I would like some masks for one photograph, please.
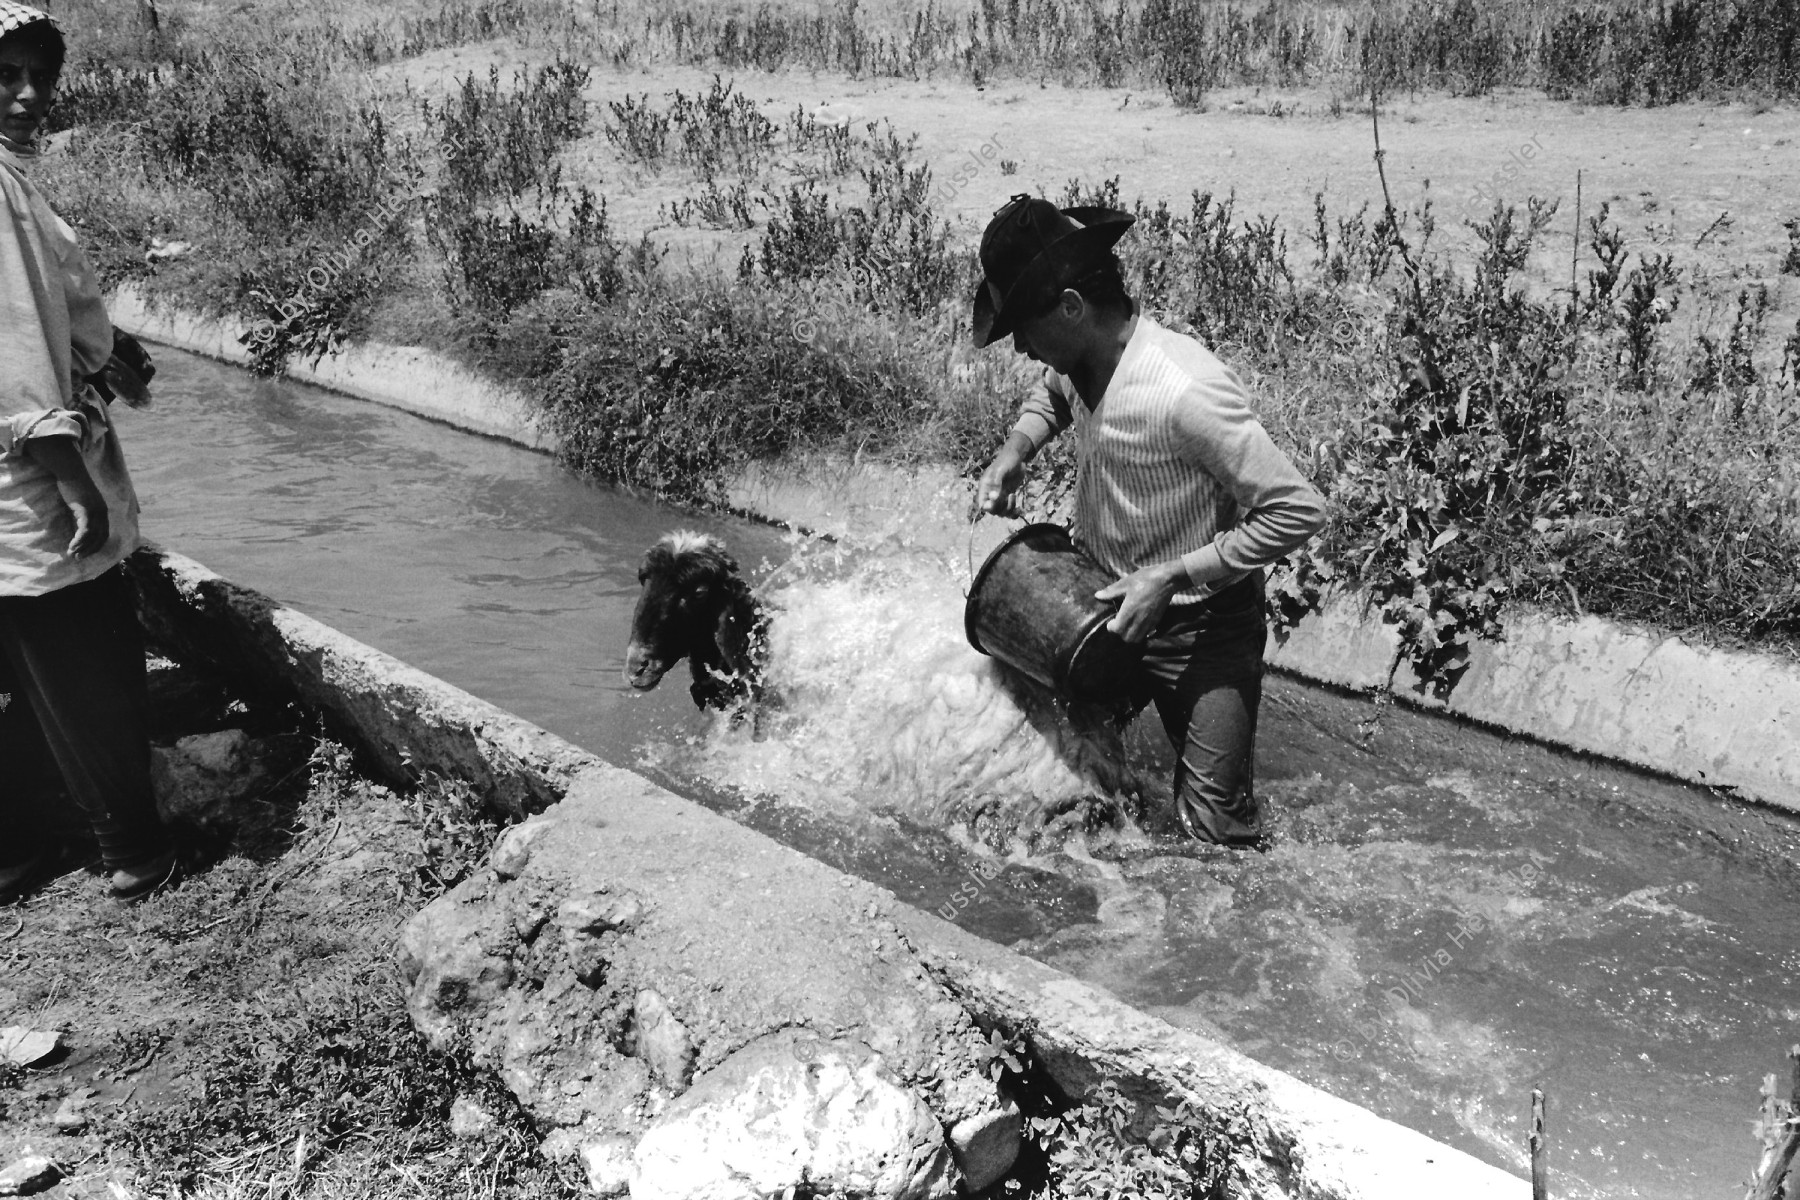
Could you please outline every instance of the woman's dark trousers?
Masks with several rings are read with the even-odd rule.
[[[0,696],[10,697],[0,715],[0,865],[25,861],[71,823],[72,813],[59,811],[57,777],[97,838],[107,869],[135,866],[166,851],[169,840],[158,819],[151,787],[144,641],[124,571],[117,566],[96,579],[39,596],[0,598]]]

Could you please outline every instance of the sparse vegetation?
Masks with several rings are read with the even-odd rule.
[[[603,132],[625,161],[649,172],[691,171],[696,187],[663,211],[668,224],[715,228],[744,239],[736,280],[660,268],[655,247],[618,236],[604,194],[562,180],[561,152],[586,130],[585,67],[561,52],[533,73],[467,72],[444,98],[318,88],[333,72],[496,33],[610,48],[612,61],[821,66],[861,73],[1060,71],[1079,83],[1078,61],[1115,84],[1150,75],[1180,103],[1198,104],[1221,81],[1324,77],[1479,91],[1503,82],[1535,82],[1573,95],[1658,102],[1728,86],[1791,93],[1792,14],[1773,2],[1740,6],[1732,23],[1707,22],[1708,0],[1643,13],[1565,5],[1510,10],[1414,5],[1376,10],[1151,2],[1137,8],[1067,10],[1045,0],[978,8],[965,20],[934,9],[888,32],[855,8],[817,19],[766,6],[747,18],[653,8],[633,27],[548,4],[493,0],[367,21],[240,28],[229,45],[173,17],[154,31],[84,20],[60,118],[83,127],[48,179],[60,207],[83,229],[106,276],[262,324],[254,350],[265,370],[368,332],[377,312],[410,307],[433,340],[538,389],[576,464],[691,497],[716,497],[723,471],[748,457],[808,446],[977,463],[1004,427],[1006,364],[965,358],[954,346],[973,258],[942,218],[912,142],[890,128],[823,122],[802,108],[777,121],[728,82],[611,103]],[[1775,324],[1767,288],[1742,285],[1722,307],[1663,250],[1635,250],[1606,209],[1586,223],[1592,267],[1569,311],[1517,281],[1550,210],[1497,211],[1471,225],[1486,248],[1473,265],[1433,257],[1429,206],[1390,227],[1366,214],[1316,211],[1309,256],[1273,218],[1240,212],[1233,196],[1196,195],[1187,206],[1144,200],[1125,252],[1135,288],[1152,312],[1190,328],[1280,392],[1318,384],[1348,399],[1334,411],[1271,411],[1270,420],[1340,502],[1332,533],[1282,594],[1300,604],[1331,578],[1375,585],[1425,664],[1446,668],[1510,597],[1758,638],[1796,635],[1795,366],[1800,333]],[[1407,302],[1392,253],[1396,237],[1419,239],[1424,307]],[[150,267],[143,256],[151,236],[193,243],[197,252]],[[1123,204],[1116,183],[1070,187],[1064,199]],[[1426,342],[1445,356],[1437,382],[1415,368]]]
[[[74,871],[6,914],[6,996],[20,1018],[65,1032],[71,1056],[38,1069],[0,1068],[0,1147],[10,1162],[26,1139],[81,1169],[69,1194],[127,1194],[158,1198],[267,1196],[382,1197],[408,1192],[559,1200],[584,1194],[580,1178],[537,1154],[539,1133],[500,1082],[456,1052],[437,1052],[411,1025],[392,951],[404,920],[483,862],[501,826],[468,786],[435,778],[399,792],[369,781],[344,746],[306,734],[306,714],[267,701],[210,708],[177,700],[158,715],[171,738],[221,720],[270,736],[311,741],[311,760],[235,805],[232,825],[183,832],[187,871],[179,885],[131,909],[110,901],[101,880]],[[68,1099],[86,1097],[87,1129],[46,1144],[52,1112]],[[457,1136],[450,1111],[459,1098],[488,1115],[485,1131]]]

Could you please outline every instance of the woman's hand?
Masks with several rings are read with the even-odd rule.
[[[1121,599],[1120,609],[1108,623],[1107,628],[1127,643],[1136,644],[1145,641],[1160,621],[1172,598],[1191,582],[1180,559],[1143,568],[1097,591],[1095,597],[1102,600]]]
[[[89,472],[74,438],[66,435],[29,439],[25,444],[26,456],[46,469],[57,481],[62,496],[74,519],[75,532],[65,552],[71,557],[78,558],[101,550],[110,538],[110,520],[106,502]]]
[[[73,558],[79,558],[98,551],[106,545],[110,535],[110,522],[108,510],[104,497],[89,479],[85,493],[65,491],[64,499],[74,518],[75,532],[67,548],[67,554]]]

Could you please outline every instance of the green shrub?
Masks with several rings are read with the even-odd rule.
[[[1655,6],[1576,0],[1499,7],[1470,0],[1421,0],[1371,5],[1301,3],[1296,0],[1148,0],[1132,5],[1091,0],[984,0],[965,16],[948,7],[924,5],[902,24],[867,15],[854,1],[825,16],[760,5],[749,13],[697,4],[660,6],[631,32],[635,56],[653,60],[662,46],[675,61],[777,71],[795,67],[912,78],[949,70],[980,83],[999,75],[1054,77],[1072,85],[1162,87],[1178,105],[1200,106],[1210,91],[1229,85],[1281,86],[1329,84],[1351,94],[1439,87],[1460,94],[1481,94],[1500,86],[1542,87],[1552,95],[1610,103],[1659,103],[1750,94],[1773,97],[1800,95],[1800,11],[1788,0],[1678,0]]]
[[[707,94],[689,97],[677,89],[668,119],[679,138],[678,157],[708,177],[727,168],[741,169],[772,152],[778,129],[752,102],[715,74]]]
[[[1501,608],[1519,574],[1535,567],[1522,553],[1539,523],[1564,517],[1577,506],[1568,473],[1573,454],[1567,381],[1568,331],[1562,315],[1530,301],[1513,282],[1555,209],[1534,201],[1522,225],[1502,206],[1474,230],[1484,246],[1471,283],[1441,268],[1423,276],[1416,304],[1396,308],[1389,331],[1400,360],[1384,408],[1332,444],[1328,486],[1339,515],[1316,551],[1369,590],[1399,634],[1402,652],[1422,677],[1447,691],[1465,666],[1474,638],[1499,636]]]
[[[665,154],[671,123],[670,117],[650,107],[646,94],[635,99],[628,95],[623,100],[609,102],[611,117],[605,125],[607,139],[629,160],[654,167],[661,162]]]
[[[910,346],[860,313],[849,299],[792,287],[684,278],[637,280],[611,303],[564,314],[563,351],[554,370],[536,382],[548,425],[574,466],[606,477],[631,480],[676,498],[719,504],[730,467],[798,448],[854,448],[877,454],[904,449],[934,423],[935,403],[931,386]]]
[[[922,315],[966,293],[974,282],[973,256],[953,246],[950,228],[931,204],[931,174],[928,167],[909,168],[904,157],[912,143],[900,144],[890,132],[885,142],[878,138],[872,147],[876,162],[861,169],[867,195],[860,204],[840,208],[811,180],[788,186],[754,250],[747,246],[739,266],[739,279],[789,283],[831,276],[846,279],[853,295],[871,307]]]
[[[468,205],[493,197],[512,198],[533,190],[555,193],[557,178],[554,166],[560,148],[583,134],[586,124],[586,103],[581,92],[590,78],[588,68],[561,58],[533,73],[520,70],[508,91],[502,92],[498,67],[490,67],[484,87],[473,73],[463,78],[456,94],[437,110],[426,100],[420,105],[428,124],[436,128],[444,165],[444,186]]]

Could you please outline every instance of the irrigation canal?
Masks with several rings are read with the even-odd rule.
[[[1264,704],[1258,774],[1281,835],[1268,856],[1208,852],[1130,834],[1054,837],[1001,854],[971,849],[971,827],[996,845],[1072,803],[1079,788],[961,637],[964,562],[896,546],[856,563],[824,563],[769,528],[665,507],[575,478],[542,456],[374,406],[162,350],[155,406],[119,417],[149,536],[383,650],[897,893],[1388,1117],[1520,1171],[1532,1086],[1549,1093],[1554,1195],[1695,1200],[1739,1196],[1758,1149],[1748,1132],[1763,1074],[1781,1071],[1800,1022],[1800,827],[1708,795],[1390,709],[1370,736],[1368,703],[1274,678]],[[648,696],[630,693],[619,672],[643,549],[676,526],[722,535],[778,604],[777,674],[789,707],[760,742],[696,713],[677,674]]]

